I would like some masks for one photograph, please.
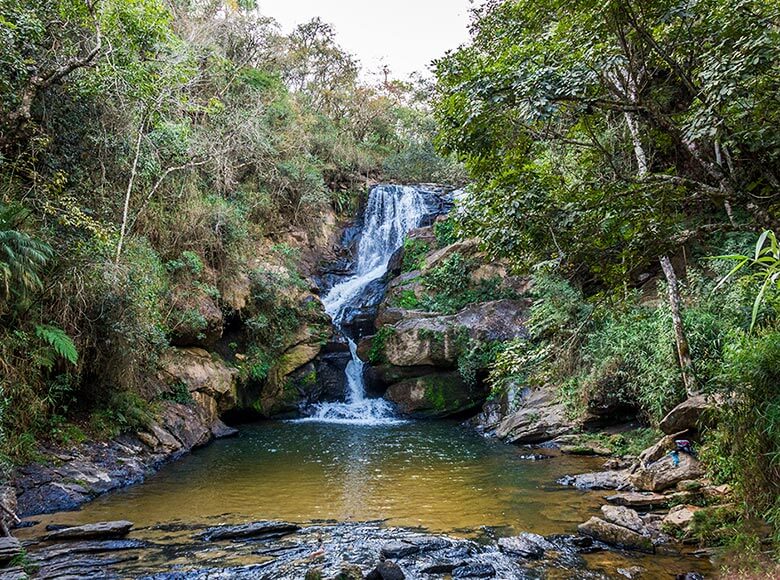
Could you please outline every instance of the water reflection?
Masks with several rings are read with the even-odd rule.
[[[218,520],[228,522],[275,518],[304,522],[321,519],[349,521],[386,520],[392,525],[421,526],[432,531],[468,533],[483,526],[500,528],[506,532],[532,530],[541,533],[569,532],[598,508],[599,496],[556,487],[554,480],[567,472],[587,470],[598,465],[584,458],[561,457],[550,461],[529,461],[521,459],[522,450],[480,437],[452,423],[412,423],[389,427],[362,427],[309,423],[270,423],[244,428],[239,439],[221,441],[165,469],[142,485],[98,499],[85,507],[82,513],[56,515],[57,522],[127,518],[142,526],[175,520],[193,523]]]

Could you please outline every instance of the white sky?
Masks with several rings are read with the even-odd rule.
[[[407,78],[412,72],[426,72],[429,62],[443,55],[447,50],[456,48],[468,39],[469,8],[473,0],[258,0],[258,7],[261,14],[275,18],[281,25],[284,32],[289,32],[297,25],[318,16],[335,27],[339,44],[358,58],[367,74],[377,73],[384,63],[389,67],[393,78]]]

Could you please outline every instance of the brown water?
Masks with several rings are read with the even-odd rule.
[[[535,461],[523,458],[529,450],[486,439],[451,422],[414,422],[392,426],[370,427],[309,423],[276,422],[243,427],[238,438],[219,441],[167,467],[141,485],[101,497],[77,511],[34,518],[42,523],[23,531],[26,537],[37,535],[47,523],[72,524],[121,519],[134,521],[138,537],[160,540],[160,533],[151,526],[174,523],[188,525],[243,522],[273,518],[302,523],[318,520],[355,521],[382,520],[393,526],[421,527],[429,531],[464,537],[503,536],[525,531],[547,534],[576,532],[576,526],[598,512],[604,493],[577,491],[554,483],[561,475],[598,469],[603,460],[567,456]],[[687,571],[702,566],[672,559],[612,555],[592,557],[593,565],[609,569],[638,563],[662,577],[668,578],[669,570]]]

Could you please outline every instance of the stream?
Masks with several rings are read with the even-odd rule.
[[[18,535],[31,542],[45,534],[46,525],[71,525],[114,520],[131,520],[135,527],[129,539],[61,546],[29,544],[45,577],[253,578],[304,578],[311,569],[320,569],[323,578],[333,578],[347,565],[358,565],[364,573],[377,565],[379,552],[393,553],[408,578],[486,577],[505,578],[598,578],[627,577],[641,568],[641,578],[668,578],[693,570],[710,571],[706,561],[677,556],[643,555],[612,550],[575,534],[577,525],[598,512],[604,494],[563,487],[554,482],[564,475],[598,470],[604,461],[506,445],[453,422],[414,422],[397,416],[390,402],[366,396],[362,367],[349,326],[350,318],[367,303],[366,295],[386,274],[390,257],[402,245],[405,235],[431,215],[431,205],[420,188],[377,186],[370,194],[352,272],[335,283],[322,301],[342,339],[350,345],[351,359],[346,369],[346,395],[343,401],[319,403],[300,419],[243,426],[238,437],[217,442],[162,469],[143,484],[100,497],[76,511],[38,517]],[[301,527],[297,532],[214,543],[208,528],[267,520],[289,521]],[[518,558],[497,547],[498,540],[532,531],[532,541],[544,546],[544,556]],[[400,539],[406,553],[396,553]]]

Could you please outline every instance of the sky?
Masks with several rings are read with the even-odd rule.
[[[413,72],[426,72],[429,62],[443,55],[447,50],[456,48],[468,39],[469,8],[472,0],[258,0],[259,13],[275,18],[281,25],[284,32],[289,32],[297,25],[318,16],[335,27],[339,44],[359,59],[366,74],[377,74],[385,64],[390,68],[392,78],[406,79]]]

